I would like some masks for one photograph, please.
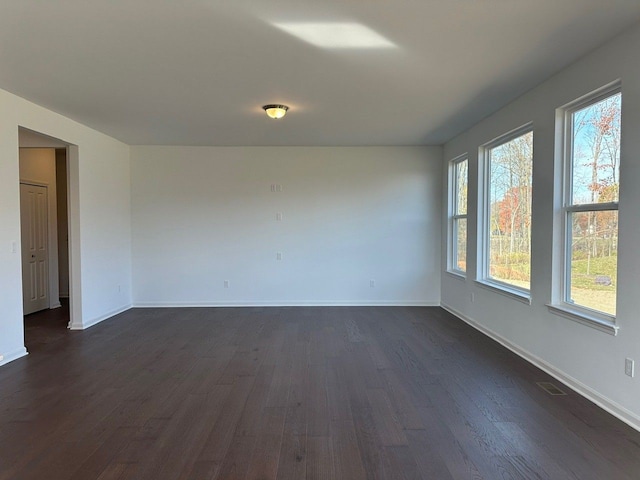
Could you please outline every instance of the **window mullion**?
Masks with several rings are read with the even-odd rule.
[[[570,205],[564,208],[566,211],[571,212],[609,211],[614,210],[618,210],[618,202],[609,202],[607,203],[596,203],[586,204]]]

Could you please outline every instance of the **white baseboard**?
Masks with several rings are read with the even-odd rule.
[[[114,316],[124,312],[132,308],[132,304],[128,304],[91,320],[85,322],[79,323],[74,323],[70,324],[68,328],[71,330],[85,330],[97,324]]]
[[[297,301],[293,302],[265,301],[208,301],[204,302],[134,302],[133,308],[163,308],[212,307],[293,307],[334,306],[423,306],[429,306],[433,307],[440,306],[440,302],[416,302],[378,301],[356,302],[339,302]]]
[[[579,394],[583,396],[638,431],[640,431],[640,416],[622,406],[550,364],[541,358],[531,353],[510,341],[504,337],[451,307],[442,303],[441,307],[482,333],[491,338],[524,359],[542,370]]]
[[[24,356],[28,355],[28,353],[25,347],[22,347],[14,351],[4,354],[3,358],[0,362],[0,366],[2,366],[6,364]]]

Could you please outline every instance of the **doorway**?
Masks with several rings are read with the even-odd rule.
[[[59,140],[21,128],[19,132],[20,200],[23,302],[25,345],[30,352],[67,334],[70,323],[70,291],[68,189],[68,145]]]

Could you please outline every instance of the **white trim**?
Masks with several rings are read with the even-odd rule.
[[[28,353],[25,347],[21,347],[21,348],[7,354],[6,353],[1,361],[0,359],[0,366],[2,366],[6,364],[24,356],[28,355]]]
[[[582,311],[584,309],[578,308],[569,308],[562,304],[557,305],[551,304],[547,304],[549,311],[554,314],[564,317],[608,334],[615,336],[617,335],[619,328],[615,323],[615,317],[599,315],[600,312],[595,311],[590,315]]]
[[[82,249],[80,221],[80,162],[79,147],[75,145],[68,145],[67,150],[67,183],[68,241],[69,281],[69,304],[70,322],[69,326],[78,326],[82,328],[83,323],[82,302],[82,271],[81,267]]]
[[[461,281],[466,281],[467,277],[464,272],[463,272],[456,270],[446,270],[445,273],[452,277],[457,279]]]
[[[132,304],[128,304],[119,308],[107,313],[87,322],[79,324],[75,323],[70,323],[68,327],[71,330],[85,330],[97,324],[114,316],[124,312],[132,308]]]
[[[594,403],[604,410],[613,415],[636,430],[640,431],[640,416],[631,411],[560,370],[539,357],[531,353],[519,346],[511,342],[504,337],[451,307],[441,303],[441,307],[482,333],[489,337],[522,358],[545,372],[576,392]]]
[[[530,290],[521,289],[502,282],[489,280],[475,280],[475,284],[490,291],[503,295],[531,306],[531,297]]]
[[[489,150],[507,143],[526,134],[526,133],[533,132],[534,128],[533,121],[530,121],[507,132],[502,134],[487,142],[481,145],[481,149]]]
[[[590,203],[578,204],[570,205],[565,207],[565,211],[568,213],[591,212],[602,211],[619,211],[619,206],[618,202],[609,202],[607,203]]]
[[[193,302],[189,301],[179,302],[160,301],[158,302],[133,302],[133,308],[175,308],[198,307],[293,307],[302,306],[306,307],[321,306],[399,306],[436,307],[440,306],[440,301],[430,302],[408,301],[372,301],[352,302],[330,301],[323,302],[315,301],[211,301]]]
[[[622,83],[621,79],[617,79],[593,91],[589,92],[574,100],[558,108],[570,113],[573,113],[601,101],[622,91]]]

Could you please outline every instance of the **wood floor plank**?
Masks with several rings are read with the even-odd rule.
[[[537,472],[540,478],[548,479],[565,478],[579,478],[563,466],[563,462],[558,461],[554,459],[542,448],[533,441],[519,425],[509,422],[497,422],[495,425],[510,441],[517,453],[515,457],[518,465],[527,464],[529,469]]]
[[[416,463],[416,467],[423,479],[453,480],[453,478],[438,450],[435,443],[440,441],[436,436],[433,431],[421,430],[410,430],[406,432],[408,438],[410,450]]]
[[[82,480],[90,478],[102,478],[111,475],[115,475],[115,472],[105,475],[110,465],[120,465],[112,462],[116,455],[123,446],[127,444],[134,435],[137,429],[134,427],[118,427],[105,441],[100,447],[83,462],[73,476],[71,476],[71,480]],[[120,476],[124,472],[124,468],[116,470]]]
[[[331,436],[334,465],[335,478],[341,478],[353,480],[365,480],[367,477],[358,443],[357,436],[353,422],[350,419],[347,421],[336,422],[332,423],[332,432]]]
[[[336,478],[334,471],[334,467],[333,450],[331,440],[328,436],[309,436],[307,439],[307,459],[306,480],[332,480]]]
[[[362,463],[366,474],[366,478],[375,480],[384,479],[383,460],[381,453],[382,451],[371,408],[369,407],[354,407],[353,412],[354,426]]]
[[[437,457],[445,464],[450,475],[455,480],[478,480],[483,478],[473,461],[470,457],[469,452],[461,442],[457,440],[447,425],[445,420],[434,407],[418,407],[420,412],[425,429],[426,435],[416,441],[419,443],[409,444],[415,448],[424,442],[429,448],[424,454],[432,450],[437,451]],[[409,439],[414,434],[414,440],[419,431],[407,432]],[[492,480],[491,477],[486,480]]]
[[[207,478],[213,478],[223,480],[242,480],[247,478],[247,472],[249,467],[249,463],[256,447],[257,437],[241,434],[234,437],[226,454],[215,475]],[[210,473],[207,469],[203,468],[204,473]]]
[[[270,479],[275,480],[277,475],[286,414],[286,408],[282,407],[267,407],[263,410],[262,419],[254,450],[248,468],[245,478],[248,480],[266,480]]]
[[[263,410],[265,408],[270,388],[274,373],[274,366],[265,364],[260,367],[254,381],[238,420],[235,429],[238,434],[256,436],[259,432]]]
[[[232,390],[227,397],[214,424],[209,427],[210,433],[199,449],[197,462],[213,462],[219,465],[222,461],[226,454],[237,427],[240,417],[247,401],[247,399],[255,381],[255,377],[244,376],[236,378]]]
[[[306,402],[309,406],[307,412],[307,435],[312,436],[327,437],[329,434],[329,426],[330,422],[327,393],[327,369],[326,365],[310,365],[308,371],[309,373],[307,395]]]
[[[411,379],[403,375],[399,375],[393,370],[386,369],[380,371],[385,383],[385,390],[388,394],[393,409],[404,429],[424,429],[421,418],[416,408],[416,404],[428,405],[428,396],[421,392],[417,394],[411,392],[420,387]]]
[[[384,446],[383,451],[385,478],[391,480],[422,480],[422,476],[419,471],[414,457],[408,446]]]
[[[373,419],[378,433],[380,445],[385,446],[407,446],[408,442],[400,421],[396,415],[389,399],[387,392],[382,389],[368,389],[367,394],[371,407]]]
[[[96,479],[97,480],[116,480],[120,479],[125,472],[129,464],[110,463]]]
[[[284,432],[278,464],[277,480],[302,479],[306,477],[307,445],[307,439],[306,435],[299,435],[291,434]]]

